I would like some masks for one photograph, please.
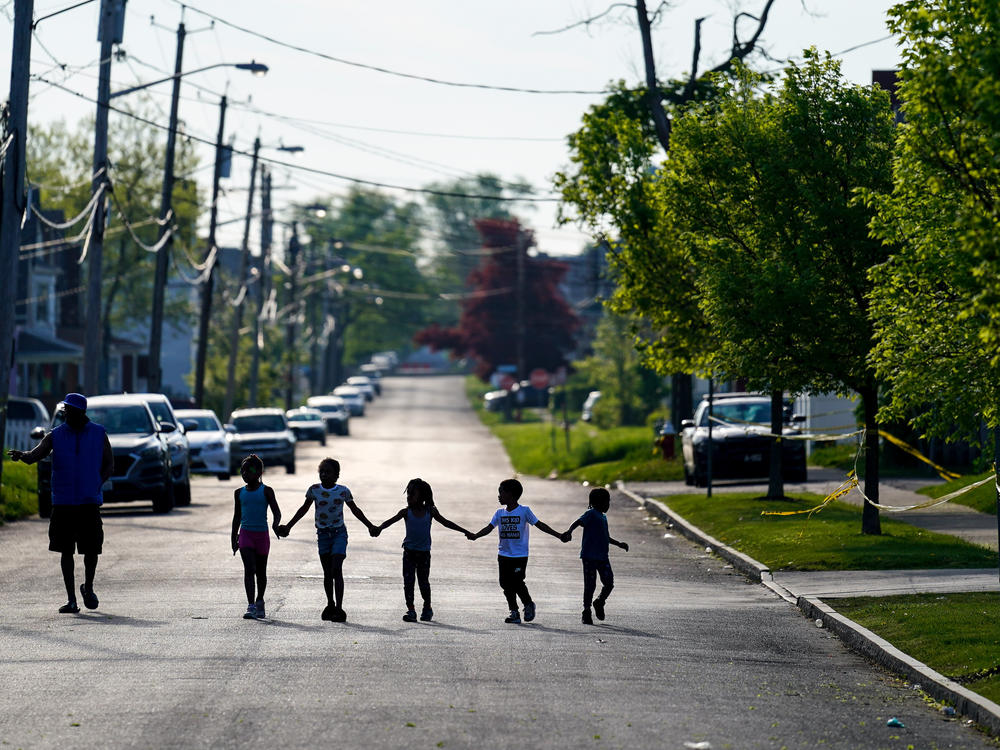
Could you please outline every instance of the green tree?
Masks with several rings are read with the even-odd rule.
[[[866,495],[877,502],[878,466],[877,381],[868,360],[873,332],[868,316],[869,269],[887,258],[889,249],[869,235],[870,209],[855,197],[856,190],[888,191],[894,128],[887,94],[874,88],[849,85],[841,77],[839,64],[808,50],[803,65],[788,67],[776,92],[758,94],[760,78],[745,70],[718,101],[689,111],[674,124],[671,154],[658,185],[661,208],[677,232],[688,237],[692,260],[700,270],[697,279],[701,308],[715,334],[716,366],[728,377],[745,377],[750,388],[773,391],[772,430],[779,435],[781,391],[857,391],[864,401],[867,431]],[[865,504],[863,532],[879,534],[878,509]],[[772,481],[769,494],[781,495],[779,450],[772,450]]]
[[[138,119],[126,116],[112,118],[109,131],[109,159],[112,166],[110,173],[113,194],[102,265],[102,320],[104,327],[105,357],[113,333],[127,335],[134,329],[147,334],[152,296],[155,256],[136,241],[132,233],[146,246],[155,245],[159,228],[153,219],[158,216],[165,156],[165,139],[162,133]],[[62,209],[68,217],[78,215],[90,200],[93,120],[83,120],[71,129],[60,121],[44,126],[32,126],[27,148],[28,179],[39,187],[43,207]],[[196,226],[199,209],[197,190],[194,181],[176,180],[173,196],[174,253],[181,258],[196,253]],[[187,299],[167,297],[164,319],[171,326],[191,316]],[[180,140],[175,167],[178,174],[187,174],[198,165],[192,146]]]
[[[595,410],[595,421],[602,427],[644,424],[647,416],[659,406],[665,394],[662,378],[643,364],[630,332],[633,326],[627,318],[611,312],[599,321],[593,347],[593,355],[574,363],[574,367],[592,388],[601,391],[602,397]]]
[[[997,430],[1000,425],[1000,362],[997,355],[1000,338],[1000,164],[996,158],[1000,145],[1000,6],[987,0],[901,2],[890,11],[890,28],[904,40],[900,90],[905,120],[900,129],[891,196],[868,195],[878,214],[872,228],[877,236],[899,247],[887,263],[873,270],[872,306],[878,338],[872,357],[878,372],[890,386],[884,416],[908,419],[924,434],[949,439],[976,437],[982,424]]]

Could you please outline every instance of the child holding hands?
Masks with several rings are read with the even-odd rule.
[[[323,569],[327,605],[321,615],[323,621],[346,622],[346,613],[343,608],[344,581],[343,576],[343,563],[346,557],[348,534],[344,519],[344,505],[348,507],[355,516],[374,534],[375,529],[355,503],[352,493],[346,486],[339,484],[340,464],[335,459],[327,458],[320,462],[318,469],[320,482],[311,486],[306,493],[304,502],[288,523],[276,530],[280,537],[288,536],[291,529],[314,504],[319,558]]]
[[[244,565],[244,581],[248,604],[244,619],[264,619],[266,615],[264,597],[267,581],[266,572],[270,543],[267,521],[267,508],[271,509],[273,518],[272,527],[277,535],[281,517],[281,513],[272,488],[262,484],[263,462],[256,454],[250,454],[241,463],[241,475],[246,485],[234,492],[235,503],[231,542],[234,555],[239,551]]]
[[[578,527],[583,527],[583,532],[580,557],[582,561],[584,580],[584,608],[582,614],[582,623],[592,625],[591,604],[597,618],[603,621],[605,617],[604,605],[614,586],[613,572],[609,560],[609,544],[613,544],[628,552],[628,543],[620,542],[610,537],[606,514],[610,506],[610,493],[605,488],[595,488],[589,492],[589,508],[581,517],[576,520],[562,536],[562,540],[567,542],[571,539],[573,530]],[[596,580],[599,575],[603,587],[597,599],[592,599],[596,586]]]
[[[449,528],[469,536],[469,531],[443,517],[434,506],[432,489],[428,482],[416,477],[408,483],[405,490],[407,506],[372,530],[372,536],[378,536],[382,530],[401,520],[405,521],[405,537],[402,544],[403,550],[402,568],[404,595],[407,610],[402,619],[407,622],[417,622],[414,600],[414,579],[418,584],[423,603],[420,620],[429,622],[433,616],[429,579],[432,519]]]

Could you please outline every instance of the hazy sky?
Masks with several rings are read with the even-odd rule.
[[[327,0],[194,0],[182,13],[188,31],[184,71],[221,62],[259,60],[271,68],[263,79],[227,67],[185,77],[179,113],[189,134],[212,142],[218,127],[218,95],[228,91],[227,134],[235,139],[235,148],[249,151],[256,136],[267,146],[305,146],[297,156],[265,148],[262,155],[342,176],[413,188],[483,171],[535,185],[539,196],[550,196],[551,175],[568,164],[565,136],[578,128],[583,111],[602,98],[596,94],[524,93],[445,85],[389,74],[323,58],[327,56],[402,73],[453,82],[515,88],[599,91],[611,80],[641,81],[641,49],[632,16],[623,10],[591,25],[555,34],[536,34],[567,26],[602,12],[611,3],[510,0],[500,3],[436,0],[367,2]],[[884,15],[892,3],[881,0],[777,0],[763,42],[772,58],[789,58],[811,44],[835,53],[888,36]],[[33,43],[31,72],[92,99],[96,98],[98,45],[96,34],[99,1],[40,22]],[[123,45],[127,58],[112,65],[113,91],[172,73],[176,30],[183,8],[177,0],[128,0]],[[705,66],[717,63],[728,46],[734,6],[755,13],[764,2],[676,1],[654,33],[660,78],[680,75],[690,67],[694,16],[705,15],[702,59]],[[343,179],[274,166],[275,206],[310,202],[318,196],[343,195],[351,183]],[[31,82],[30,121],[37,124],[64,118],[71,123],[93,114],[94,104],[37,80]],[[554,202],[516,209],[536,232],[540,249],[556,253],[577,252],[587,240],[575,227],[556,228]],[[893,40],[886,40],[843,54],[844,73],[851,81],[870,83],[872,69],[894,67],[899,57]],[[220,211],[221,221],[245,215],[249,159],[237,159]],[[1,76],[9,83],[13,1],[0,0]],[[154,118],[166,124],[169,110],[169,82],[129,96],[150,105]],[[73,0],[35,0],[35,19],[74,4]],[[211,178],[212,148],[198,146],[204,167],[197,175],[207,186]],[[211,20],[198,10],[308,52],[299,51]],[[238,245],[240,226],[233,221],[219,239]]]

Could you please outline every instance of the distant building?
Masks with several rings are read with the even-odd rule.
[[[891,107],[897,124],[903,122],[905,119],[901,108],[902,104],[898,95],[899,77],[899,70],[872,70],[872,84],[878,86],[889,93]]]
[[[549,256],[540,252],[538,257],[557,261],[567,266],[568,270],[558,288],[564,299],[581,321],[581,327],[577,335],[577,347],[573,355],[574,360],[589,355],[597,324],[604,315],[603,301],[609,299],[615,288],[609,277],[607,258],[607,245],[601,244],[588,247],[581,254],[569,256]]]

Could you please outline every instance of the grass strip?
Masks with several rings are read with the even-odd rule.
[[[7,460],[3,462],[2,481],[0,488],[0,522],[17,520],[38,513],[37,496],[37,469],[35,465],[28,465]]]
[[[994,483],[988,483],[960,496],[951,501],[994,516],[997,514],[997,491]],[[992,470],[976,475],[963,476],[945,483],[926,486],[916,491],[921,494],[933,498],[938,498],[992,475]]]
[[[995,592],[905,595],[886,597],[860,597],[826,600],[828,604],[847,617],[874,632],[901,650],[955,681],[995,702],[1000,702],[1000,596]]]
[[[577,422],[571,426],[568,432],[543,409],[522,409],[520,422],[505,422],[502,414],[483,409],[482,394],[489,388],[472,376],[466,380],[466,392],[470,402],[482,421],[501,441],[516,471],[522,474],[548,476],[587,482],[597,485],[609,484],[619,479],[629,481],[679,480],[684,476],[679,457],[667,462],[654,445],[652,430],[644,426],[601,429],[587,423]]]
[[[763,500],[755,493],[725,493],[708,498],[703,494],[670,496],[661,500],[687,520],[726,544],[765,564],[775,571],[808,571],[989,568],[997,565],[996,553],[985,547],[969,543],[952,536],[923,530],[891,518],[881,518],[882,534],[878,536],[861,534],[861,508],[835,501],[813,515],[761,516],[762,511],[806,510],[817,505],[824,497],[810,493],[801,493],[787,500]]]

